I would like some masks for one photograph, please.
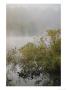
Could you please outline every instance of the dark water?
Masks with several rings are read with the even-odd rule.
[[[7,80],[7,86],[42,86],[44,82],[45,84],[46,85],[49,81],[50,80],[48,76],[46,75],[43,76],[43,74],[40,74],[40,76],[34,77],[32,80],[31,77],[26,78],[24,79],[21,77],[19,77],[17,72],[20,72],[21,70],[20,66],[19,65],[18,63],[14,68],[12,63],[11,65],[7,65],[7,75],[6,75],[8,79],[9,81],[10,79],[9,83]]]
[[[46,86],[53,85],[53,81],[49,79],[51,78],[50,77],[49,74],[43,73],[45,74],[41,73],[40,74],[39,76],[34,76],[32,80],[31,77],[32,76],[30,76],[26,78],[19,77],[18,72],[21,72],[22,69],[20,64],[19,63],[15,65],[13,64],[7,64],[6,67],[6,81],[7,79],[6,84],[8,86]],[[16,47],[19,48],[23,46],[27,43],[29,42],[33,42],[36,43],[33,38],[34,37],[11,37],[7,38],[7,53],[8,51],[8,50]],[[16,63],[17,62],[20,60],[21,56],[21,54],[17,51],[19,50],[16,50],[15,59]],[[50,84],[47,83],[51,82],[50,83]]]

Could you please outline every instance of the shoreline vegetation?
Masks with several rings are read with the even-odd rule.
[[[7,61],[6,65],[7,69],[6,76],[6,85],[9,86],[29,86],[27,85],[32,86],[60,86],[61,84],[61,30],[59,29],[55,29],[57,30],[50,30],[46,31],[46,35],[41,37],[39,40],[39,42],[37,46],[36,44],[32,42],[28,42],[27,44],[22,47],[18,49],[16,48],[9,50],[8,51],[6,57],[6,63]],[[36,38],[35,38],[36,40],[38,39]],[[15,79],[16,78],[18,79]],[[13,80],[14,79],[16,80]]]

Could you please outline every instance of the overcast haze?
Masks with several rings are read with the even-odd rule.
[[[31,5],[33,4],[29,5],[24,5],[20,4],[16,5],[18,4],[13,5],[15,4],[12,5],[8,4],[6,8],[6,22],[7,36],[13,37],[16,36],[14,37],[19,36],[32,36],[40,34],[42,34],[45,30],[50,29],[60,29],[61,27],[60,23],[61,15],[60,4],[52,4],[48,5],[50,4],[42,5]]]

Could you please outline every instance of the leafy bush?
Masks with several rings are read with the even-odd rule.
[[[41,37],[38,45],[35,45],[35,43],[30,43],[30,42],[28,43],[23,47],[19,49],[20,53],[22,54],[22,58],[18,58],[20,59],[22,59],[18,61],[21,62],[23,68],[21,73],[23,73],[22,77],[24,75],[27,77],[31,72],[31,76],[34,71],[36,75],[36,72],[42,73],[46,73],[45,72],[50,74],[50,78],[53,79],[53,85],[60,85],[61,79],[61,41],[60,30],[48,30],[47,33],[47,37],[46,35],[47,40],[49,37],[49,42],[47,43],[50,43],[49,46],[46,45],[44,37]],[[17,59],[15,55],[17,53],[15,52],[17,51],[13,50],[7,54],[7,59],[8,63],[13,62],[11,63],[16,63],[14,64],[18,63],[16,59]]]

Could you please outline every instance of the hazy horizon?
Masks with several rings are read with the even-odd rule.
[[[40,35],[44,33],[46,31],[44,30],[51,29],[60,29],[61,27],[60,23],[61,19],[60,21],[61,17],[61,11],[60,4],[42,4],[44,5],[40,4],[7,4],[6,11],[6,22],[7,36],[9,37],[28,36]]]

